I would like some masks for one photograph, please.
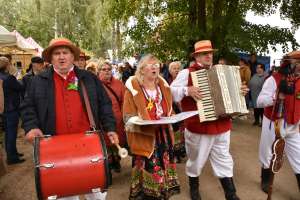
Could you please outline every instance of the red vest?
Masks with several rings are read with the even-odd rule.
[[[64,79],[59,75],[55,71],[54,73],[55,97],[55,102],[56,124],[56,134],[59,135],[64,134],[79,133],[84,132],[90,129],[90,127],[88,119],[87,114],[84,109],[84,105],[81,100],[79,92],[75,90],[67,90],[68,81]],[[75,73],[73,71],[69,73]]]
[[[288,124],[297,124],[300,119],[300,99],[297,99],[297,97],[300,93],[300,79],[298,79],[295,84],[295,90],[294,94],[285,96],[285,101],[284,105],[285,111],[284,116]],[[272,115],[273,110],[273,106],[269,106],[264,109],[264,115],[269,119],[273,121],[277,119],[276,115]],[[278,86],[282,78],[282,75],[278,73],[275,73],[272,75],[275,80],[276,84],[276,86]]]
[[[227,131],[231,129],[231,121],[229,117],[227,118],[221,118],[214,121],[200,123],[199,116],[197,115],[192,117],[185,120],[184,123],[185,123],[185,127],[190,131],[194,133],[201,134],[220,134]],[[187,96],[182,99],[181,104],[183,112],[184,111],[190,111],[197,110],[196,102],[195,101],[192,97],[188,96]],[[199,65],[195,64],[194,65],[189,67],[189,72],[192,72],[200,69],[201,68]],[[192,86],[192,81],[190,73],[189,75],[188,82],[188,86]]]

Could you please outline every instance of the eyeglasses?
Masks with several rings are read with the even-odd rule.
[[[101,71],[111,71],[111,68],[101,68]]]
[[[159,68],[160,66],[160,64],[159,63],[153,64],[149,64],[151,63],[147,64],[146,63],[146,67],[152,67]]]

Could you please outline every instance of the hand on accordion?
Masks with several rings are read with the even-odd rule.
[[[243,84],[241,87],[241,92],[244,97],[249,91],[249,87],[248,89],[247,85]]]
[[[188,88],[188,96],[190,96],[196,100],[201,100],[202,97],[200,88],[192,86],[191,86],[189,87]]]

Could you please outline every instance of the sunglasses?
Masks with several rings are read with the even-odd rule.
[[[101,68],[101,71],[111,71],[111,68]]]

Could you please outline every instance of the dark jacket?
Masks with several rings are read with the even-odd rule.
[[[3,85],[4,101],[4,113],[13,111],[17,111],[19,109],[20,101],[20,97],[22,90],[22,85],[18,82],[14,76],[9,74],[5,72],[0,72],[0,79],[4,80],[3,81]]]
[[[23,99],[25,95],[25,91],[28,90],[26,89],[30,87],[31,81],[34,76],[34,74],[32,70],[31,70],[27,73],[25,73],[27,74],[23,76],[25,77],[23,77],[21,82],[23,87],[22,97]]]
[[[21,104],[21,115],[23,123],[23,127],[26,133],[32,129],[37,128],[41,129],[44,134],[50,135],[54,135],[56,131],[55,128],[55,118],[57,113],[55,113],[55,96],[53,75],[54,71],[52,67],[45,71],[33,77],[31,81],[31,86],[26,92],[24,99]],[[95,75],[87,71],[75,67],[74,70],[80,82],[82,80],[86,87],[94,118],[98,129],[101,127],[105,132],[111,131],[115,131],[115,119],[113,115],[111,102],[105,91],[102,84]],[[84,102],[82,91],[79,83],[79,90],[82,102]]]

